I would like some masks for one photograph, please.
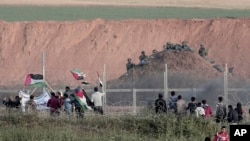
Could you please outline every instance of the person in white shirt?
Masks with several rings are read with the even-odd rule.
[[[197,107],[195,110],[196,116],[197,118],[202,117],[206,116],[205,115],[205,110],[201,107],[201,103],[199,103],[198,102]]]
[[[102,105],[103,106],[102,102],[102,98],[105,94],[106,93],[102,93],[98,91],[98,87],[95,87],[94,90],[94,92],[91,97],[91,102],[95,103],[94,104],[94,111],[97,113],[99,113],[103,115],[104,114],[103,111]]]

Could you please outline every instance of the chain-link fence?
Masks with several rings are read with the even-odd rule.
[[[225,98],[225,102],[234,106],[235,107],[238,102],[241,102],[243,106],[249,109],[250,101],[250,90],[248,86],[241,81],[237,82],[232,79],[234,78],[229,76],[227,71],[223,72],[215,79],[202,79],[202,77],[198,77],[194,74],[188,74],[186,73],[178,74],[174,72],[167,72],[167,69],[163,70],[159,72],[146,73],[145,69],[148,69],[143,67],[121,75],[111,71],[103,71],[107,73],[101,73],[101,77],[104,81],[104,88],[106,91],[106,96],[104,99],[104,105],[106,113],[123,113],[138,112],[142,109],[146,107],[154,107],[154,102],[158,97],[158,93],[167,94],[164,96],[169,96],[171,91],[175,91],[177,95],[181,95],[188,102],[192,96],[196,97],[198,103],[199,102],[204,99],[214,108],[217,102],[218,96],[222,96]],[[4,97],[14,96],[18,95],[18,90],[0,90],[1,95],[1,99]],[[53,74],[57,72],[54,70],[48,70],[50,73],[45,77],[49,78]],[[89,98],[93,92],[93,89],[86,89]],[[110,80],[109,79],[110,76],[120,76],[120,77]],[[65,76],[57,73],[57,75],[64,78]],[[109,80],[108,83],[104,80]],[[39,96],[39,93],[35,94]],[[167,97],[164,98],[167,100]]]

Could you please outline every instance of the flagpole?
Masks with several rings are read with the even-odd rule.
[[[30,94],[31,95],[33,95],[37,88],[38,87],[34,88]]]
[[[46,82],[48,81],[44,81],[47,87],[48,86],[51,90],[51,91],[55,93],[54,89]],[[47,89],[43,88],[45,91],[43,92],[47,91],[45,90]]]

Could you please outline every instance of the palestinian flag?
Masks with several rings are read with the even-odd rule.
[[[100,77],[98,72],[97,72],[99,84],[101,88],[103,85],[103,84]]]
[[[45,87],[46,86],[45,82],[43,78],[43,75],[39,74],[28,74],[26,77],[24,85],[26,86],[39,87]]]
[[[81,106],[84,112],[88,110],[91,110],[92,108],[88,106],[86,97],[83,92],[82,90],[78,90],[78,93],[77,91],[75,95],[76,99]]]
[[[78,69],[75,69],[71,70],[71,72],[73,76],[76,80],[83,80],[85,76],[86,75],[82,73],[84,72],[82,72]]]

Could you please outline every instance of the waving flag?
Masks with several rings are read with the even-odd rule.
[[[77,91],[75,95],[76,99],[81,106],[84,112],[85,111],[93,109],[89,106],[88,107],[87,101],[86,94],[84,94],[84,93],[81,89],[77,89]]]
[[[76,69],[71,70],[71,72],[73,76],[76,80],[83,80],[85,76],[86,75],[82,73],[84,72],[82,72],[78,69],[74,68]]]
[[[43,78],[43,75],[39,74],[28,74],[26,77],[24,85],[26,86],[41,87],[45,87],[46,86],[45,82]]]
[[[102,81],[101,80],[98,72],[97,72],[99,83],[100,87],[104,86],[103,85]]]

